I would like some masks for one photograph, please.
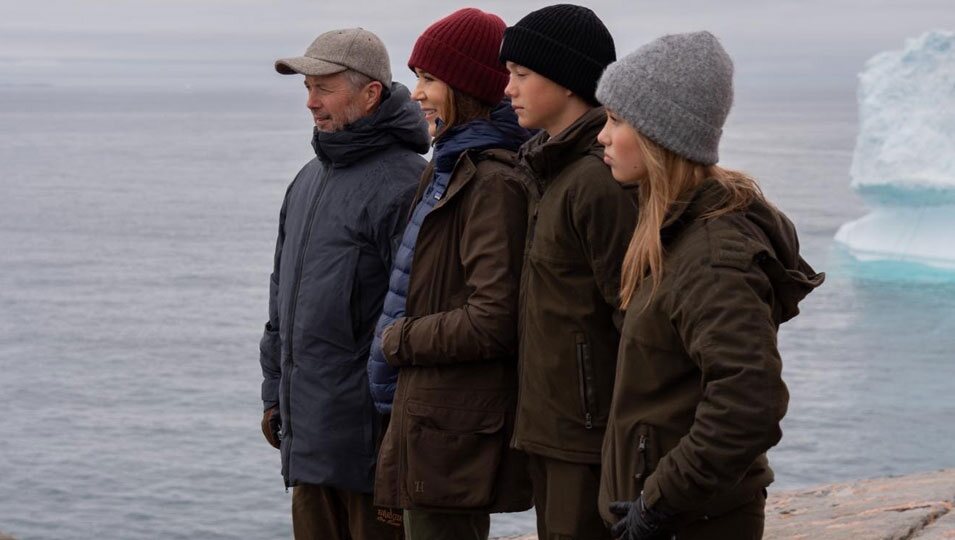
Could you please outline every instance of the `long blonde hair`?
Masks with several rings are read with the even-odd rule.
[[[654,295],[663,279],[663,261],[665,253],[662,244],[661,229],[673,204],[686,199],[707,179],[715,179],[725,188],[726,196],[716,208],[703,215],[702,219],[711,219],[746,207],[756,198],[762,199],[762,193],[755,180],[741,172],[727,169],[714,165],[704,165],[692,162],[657,144],[637,132],[638,151],[642,154],[647,173],[645,178],[639,181],[639,216],[637,225],[622,264],[620,296],[622,310],[628,307],[637,289],[649,280],[651,289],[645,308]]]

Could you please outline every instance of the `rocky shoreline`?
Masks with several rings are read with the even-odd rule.
[[[933,472],[904,476],[855,481],[801,490],[770,492],[766,512],[767,520],[764,540],[801,540],[815,539],[840,540],[955,540],[955,468]],[[497,540],[538,540],[535,534]],[[0,540],[16,540],[10,536],[0,532]]]
[[[800,539],[853,540],[955,540],[955,468],[928,473],[857,481],[800,490],[770,492],[766,513],[765,540]],[[537,540],[536,534],[508,538],[508,540]]]

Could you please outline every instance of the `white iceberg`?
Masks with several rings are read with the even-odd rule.
[[[955,269],[955,32],[933,31],[907,41],[903,50],[880,53],[868,61],[860,78],[859,93],[860,128],[851,168],[852,186],[872,208],[872,212],[863,218],[843,225],[836,234],[835,240],[844,245],[852,255],[861,260],[887,260],[915,262],[939,268]]]

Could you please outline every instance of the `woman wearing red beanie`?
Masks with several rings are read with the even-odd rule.
[[[470,8],[459,10],[431,25],[417,40],[408,64],[419,79],[411,97],[421,105],[434,140],[434,158],[421,179],[412,214],[400,243],[368,367],[371,391],[379,411],[393,414],[380,449],[374,496],[378,506],[404,509],[404,528],[410,539],[487,539],[490,513],[527,510],[532,505],[523,455],[508,448],[516,403],[517,307],[526,225],[526,197],[514,154],[530,134],[519,125],[509,103],[502,100],[509,75],[497,57],[506,24],[497,16]]]

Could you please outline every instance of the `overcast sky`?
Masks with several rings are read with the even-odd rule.
[[[457,8],[472,5],[501,15],[510,25],[530,11],[554,2],[513,0],[485,0],[477,2],[443,2],[416,0],[121,0],[0,0],[0,83],[25,72],[10,66],[69,66],[71,62],[87,60],[156,60],[170,66],[191,62],[270,66],[276,57],[299,55],[317,34],[336,27],[362,26],[378,33],[389,47],[397,73],[409,53],[414,40],[427,25]],[[904,39],[931,29],[955,30],[955,2],[949,0],[680,0],[668,1],[584,1],[609,25],[620,56],[661,34],[704,29],[717,33],[737,63],[738,79],[782,78],[854,81],[865,60],[881,50],[901,48]]]

